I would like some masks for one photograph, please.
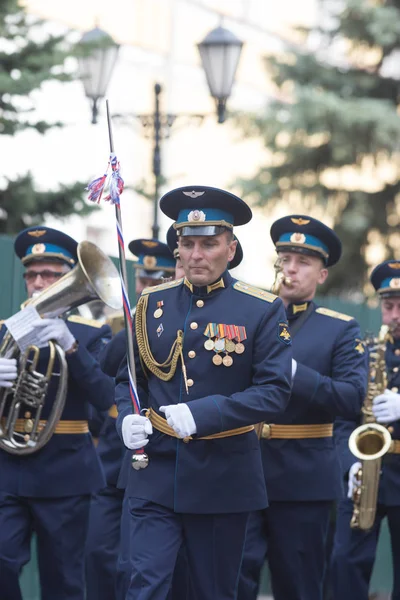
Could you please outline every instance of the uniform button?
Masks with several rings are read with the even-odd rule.
[[[194,384],[194,383],[193,379],[188,379],[187,382],[188,387],[192,387]]]
[[[192,350],[188,352],[189,359],[190,358],[194,358],[196,356],[196,352]]]
[[[200,299],[196,301],[196,306],[200,308],[204,306],[204,301]]]
[[[193,331],[194,330],[198,328],[198,324],[196,322],[192,322],[190,325],[190,327]]]
[[[394,427],[392,426],[390,426],[387,428],[389,433],[392,434],[394,431]]]
[[[392,391],[396,393],[398,392],[398,387],[392,387],[391,390]]]
[[[394,367],[393,370],[394,373],[397,373],[399,371],[399,367]]]
[[[396,349],[395,351],[395,355],[398,356],[400,355],[400,349]]]

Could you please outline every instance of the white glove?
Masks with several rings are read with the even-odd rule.
[[[184,403],[180,403],[176,405],[161,406],[159,410],[165,413],[167,422],[174,430],[178,435],[181,438],[189,437],[197,432],[197,427],[189,407]]]
[[[149,440],[146,438],[153,433],[152,425],[149,419],[140,415],[135,414],[133,415],[129,415],[124,418],[122,424],[122,435],[125,446],[131,450],[135,450],[143,447],[148,444]]]
[[[292,380],[295,376],[295,375],[297,368],[297,361],[294,359],[292,359]]]
[[[16,359],[0,358],[0,387],[7,388],[13,387],[12,381],[16,379],[17,375],[17,363]]]
[[[57,318],[50,319],[48,318],[44,318],[37,321],[34,325],[38,338],[37,337],[39,345],[44,345],[51,340],[55,341],[66,351],[70,350],[76,341],[64,320]]]
[[[348,492],[347,494],[348,498],[352,499],[354,490],[360,483],[360,482],[357,476],[358,471],[362,468],[362,466],[361,462],[356,462],[351,466],[349,470],[348,481]]]
[[[400,395],[392,391],[386,389],[383,394],[376,396],[373,400],[373,413],[378,423],[390,423],[400,419]]]

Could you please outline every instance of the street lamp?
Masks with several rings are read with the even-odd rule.
[[[201,60],[206,76],[211,96],[216,100],[218,123],[225,122],[226,102],[230,95],[241,53],[243,42],[228,30],[222,27],[218,27],[213,30],[198,44]],[[154,86],[154,112],[150,114],[136,114],[112,115],[116,117],[132,117],[140,121],[147,136],[153,138],[153,151],[152,170],[154,177],[154,212],[152,230],[152,238],[159,239],[158,212],[159,189],[162,178],[161,159],[161,143],[169,134],[171,128],[178,118],[202,120],[204,115],[183,114],[179,115],[163,113],[160,108],[161,85],[157,82]],[[93,123],[97,114],[97,102],[99,98],[104,97],[118,51],[118,47],[107,34],[101,32],[103,40],[107,37],[106,49],[113,50],[113,54],[105,56],[98,51],[85,58],[85,67],[82,71],[87,74],[84,80],[85,93],[93,102]],[[84,35],[82,41],[102,41],[98,32],[93,40],[95,31],[101,31],[96,29]],[[102,87],[93,85],[101,81]],[[91,40],[87,39],[91,33]],[[97,95],[93,92],[95,88]]]
[[[78,58],[79,68],[79,75],[83,83],[85,94],[91,102],[92,114],[92,123],[97,124],[98,106],[98,101],[104,97],[118,56],[119,45],[115,43],[111,36],[96,26],[95,28],[90,31],[85,33],[80,40],[80,44],[83,50],[83,56]]]
[[[225,121],[226,101],[230,95],[242,49],[243,42],[230,31],[220,26],[207,34],[203,41],[198,44],[198,48],[211,96],[215,99],[217,108],[218,123],[222,123]]]

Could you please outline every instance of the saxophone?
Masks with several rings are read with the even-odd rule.
[[[387,386],[387,378],[385,356],[386,344],[389,333],[388,326],[382,325],[378,338],[373,338],[366,343],[369,351],[368,386],[362,409],[362,424],[352,432],[349,438],[349,447],[354,456],[362,463],[357,475],[358,483],[353,492],[353,502],[354,506],[350,526],[355,529],[366,530],[370,529],[374,523],[376,512],[382,457],[390,450],[392,442],[391,436],[387,428],[377,423],[372,410],[372,404],[374,397],[383,393]]]

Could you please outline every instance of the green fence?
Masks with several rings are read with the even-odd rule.
[[[0,288],[2,292],[0,296],[0,318],[5,319],[18,311],[22,302],[26,299],[25,288],[22,276],[23,269],[19,260],[14,256],[13,241],[9,236],[0,235],[0,254],[3,258],[0,273]],[[372,309],[365,305],[341,301],[333,297],[325,297],[317,300],[318,304],[354,316],[360,324],[363,333],[368,332],[378,332],[380,325],[380,309]],[[379,544],[379,550],[374,572],[372,584],[372,590],[381,592],[390,591],[392,578],[391,558],[389,536],[386,523],[384,523]],[[32,549],[32,560],[24,569],[22,576],[23,600],[36,600],[40,599],[35,544],[33,540]],[[134,304],[135,296],[134,268],[129,268],[128,260],[128,280],[129,293],[132,305]],[[262,593],[268,594],[270,590],[267,570],[264,571],[262,582]]]

